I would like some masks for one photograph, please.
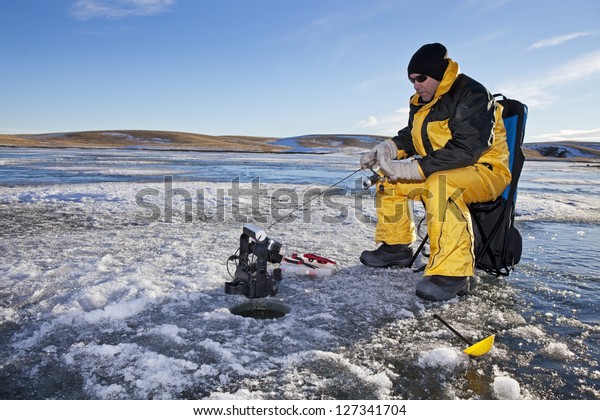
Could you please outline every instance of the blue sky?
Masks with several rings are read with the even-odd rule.
[[[7,134],[119,129],[173,130],[216,135],[232,134],[281,137],[308,134],[374,134],[392,136],[406,124],[408,100],[413,91],[405,70],[412,53],[425,43],[440,42],[447,46],[451,58],[458,62],[462,71],[484,84],[489,90],[522,100],[530,107],[526,141],[584,140],[600,142],[600,2],[596,0],[458,0],[454,1],[352,0],[0,0],[0,133]]]

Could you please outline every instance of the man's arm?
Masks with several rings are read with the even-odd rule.
[[[400,159],[411,156],[415,155],[416,151],[414,147],[411,134],[411,129],[409,125],[398,132],[396,136],[392,138],[398,149],[398,158]]]
[[[420,161],[421,170],[427,176],[437,171],[446,170],[469,166],[477,162],[480,157],[491,145],[493,138],[493,129],[495,121],[495,107],[493,98],[482,85],[477,85],[463,90],[460,94],[455,113],[450,119],[449,126],[452,136],[445,146],[423,157]]]

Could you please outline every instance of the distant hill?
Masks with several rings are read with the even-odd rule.
[[[526,158],[533,160],[538,159],[559,159],[582,160],[600,160],[600,143],[594,142],[567,142],[535,143],[525,143],[524,150]]]
[[[102,131],[92,131],[38,134],[0,135],[0,147],[32,147],[65,148],[69,147],[80,148],[123,148],[177,150],[208,151],[231,151],[289,153],[330,153],[345,148],[367,149],[386,138],[378,136],[350,135],[306,135],[286,138],[241,136],[231,135],[215,136],[200,134],[168,131],[130,130],[106,130]]]
[[[107,130],[103,131],[94,131],[22,135],[0,135],[0,147],[37,147],[60,148],[64,147],[89,148],[119,148],[142,149],[208,151],[269,152],[273,153],[330,153],[342,150],[359,153],[370,148],[387,137],[382,136],[343,134],[315,134],[284,138],[235,135],[214,136],[201,134],[167,131],[132,130]],[[600,143],[576,142],[551,142],[547,143],[524,143],[524,153],[527,160],[539,160],[600,161]]]
[[[271,144],[278,138],[242,136],[214,136],[192,133],[165,131],[133,130],[108,130],[104,131],[96,131],[74,132],[27,135],[0,135],[0,146],[25,147],[39,147],[60,148],[64,147],[87,148],[127,148],[150,149],[216,151],[226,150],[230,151],[281,152],[286,151],[286,147]]]

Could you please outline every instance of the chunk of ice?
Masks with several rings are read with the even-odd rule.
[[[519,399],[520,395],[520,385],[515,379],[505,376],[495,377],[493,384],[493,394],[496,399],[503,400],[512,400]]]

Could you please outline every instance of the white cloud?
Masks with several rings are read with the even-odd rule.
[[[70,10],[70,15],[79,20],[88,20],[97,18],[120,19],[135,16],[149,16],[161,13],[167,11],[170,6],[174,4],[176,0],[76,0]]]
[[[561,130],[557,133],[549,133],[537,136],[531,137],[534,139],[539,139],[545,141],[591,141],[600,142],[600,127],[595,129],[587,130]]]
[[[558,88],[573,83],[581,83],[594,77],[600,76],[600,49],[576,58],[557,67],[544,74],[534,77],[524,77],[524,81],[514,82],[507,82],[502,86],[493,90],[501,92],[511,97],[517,98],[531,107],[536,107],[540,109],[547,108],[560,98],[551,92],[554,88]]]
[[[402,108],[390,114],[375,116],[369,116],[365,119],[358,122],[358,127],[360,127],[363,134],[382,135],[391,137],[395,135],[398,131],[406,126],[408,122],[409,108]]]
[[[581,37],[585,36],[589,36],[593,34],[592,32],[576,32],[578,33],[569,34],[541,40],[533,44],[526,49],[530,50],[556,46],[571,40]]]
[[[548,107],[558,100],[558,96],[547,91],[544,86],[537,84],[518,84],[509,82],[504,84],[497,88],[493,89],[493,92],[500,92],[508,97],[517,98],[522,102],[527,104],[529,108],[544,109]]]
[[[586,79],[600,74],[600,50],[597,50],[579,57],[558,67],[542,78],[541,82],[545,88],[546,87],[557,85],[564,85],[575,81],[580,82]]]

